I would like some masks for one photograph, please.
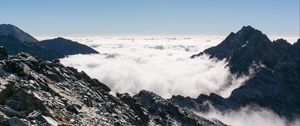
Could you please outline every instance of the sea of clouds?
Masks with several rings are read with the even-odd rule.
[[[203,49],[216,45],[225,38],[221,36],[193,37],[184,36],[178,37],[171,37],[161,36],[159,37],[104,37],[95,39],[91,38],[80,39],[74,39],[80,41],[84,41],[89,45],[95,48],[101,54],[91,55],[76,55],[61,59],[61,62],[66,65],[75,67],[86,72],[93,77],[108,85],[114,92],[127,92],[133,95],[143,89],[152,91],[163,97],[168,98],[174,95],[179,95],[195,97],[202,93],[207,94],[214,92],[225,97],[229,96],[231,91],[240,85],[244,78],[237,78],[233,75],[230,74],[225,61],[218,61],[211,59],[206,56],[199,57],[195,59],[191,59],[190,56],[204,50]]]
[[[249,78],[246,76],[237,78],[236,76],[231,74],[226,66],[226,61],[220,61],[209,59],[206,55],[193,59],[190,58],[191,55],[199,53],[205,49],[216,45],[223,40],[226,36],[198,35],[121,35],[111,36],[82,37],[68,37],[66,38],[80,42],[96,49],[101,54],[85,55],[74,55],[61,59],[61,63],[65,65],[74,67],[81,71],[85,71],[90,76],[97,79],[106,84],[112,89],[112,93],[121,92],[126,92],[134,95],[143,89],[152,91],[165,98],[169,98],[173,95],[179,95],[195,97],[202,93],[207,94],[214,92],[224,97],[228,97],[232,91],[242,85],[244,81]],[[270,110],[259,108],[244,107],[239,110],[225,112],[220,112],[212,108],[208,113],[196,113],[207,118],[215,118],[227,124],[235,126],[299,126],[299,119],[293,122],[289,122],[285,119],[277,115]],[[285,37],[293,44],[295,37]],[[274,36],[270,39],[277,39],[278,37]]]
[[[245,106],[247,107],[243,107],[238,110],[229,110],[225,112],[221,112],[217,110],[212,107],[210,111],[206,113],[202,113],[196,112],[195,113],[201,116],[212,119],[217,119],[226,124],[232,126],[300,126],[300,119],[295,119],[292,121],[290,121],[283,117],[281,117],[276,114],[271,110],[264,108],[263,108],[256,106]]]

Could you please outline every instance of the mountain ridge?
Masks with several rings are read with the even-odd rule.
[[[27,33],[15,26],[10,24],[0,24],[0,35],[9,35],[13,36],[21,41],[32,42],[38,42],[38,40],[29,34]]]
[[[44,47],[48,49],[53,50],[56,52],[66,55],[83,54],[95,54],[99,53],[95,50],[87,46],[71,40],[66,39],[61,37],[57,37],[57,38],[45,40],[40,41],[39,44]],[[62,58],[64,57],[59,57]]]
[[[263,34],[259,31],[251,27],[244,27],[236,33],[232,33],[222,42],[218,45],[207,49],[200,53],[193,55],[191,58],[206,54],[206,55],[210,55],[210,58],[215,58],[219,60],[226,59],[228,63],[227,67],[229,67],[231,73],[240,76],[245,75],[249,75],[249,70],[254,71],[249,79],[243,83],[241,87],[235,89],[228,98],[224,98],[216,94],[212,93],[209,95],[200,94],[198,98],[188,98],[175,96],[170,99],[179,106],[200,111],[207,111],[211,108],[204,103],[209,102],[213,105],[212,106],[221,111],[232,110],[236,110],[244,106],[250,105],[256,105],[261,107],[270,109],[280,116],[286,117],[287,119],[292,120],[300,117],[300,98],[300,57],[300,38],[295,44],[289,44],[286,40],[280,39],[272,42]],[[188,106],[191,102],[194,106]]]
[[[13,34],[1,35],[1,30],[0,32],[0,46],[4,46],[7,50],[8,55],[15,55],[19,53],[24,52],[28,53],[38,58],[45,60],[52,60],[60,58],[64,58],[65,56],[77,54],[96,54],[100,52],[98,52],[90,47],[87,46],[74,41],[73,41],[59,37],[60,38],[46,40],[38,41],[23,41],[18,38],[21,38]],[[30,35],[24,32],[20,29],[15,26],[11,25],[1,25],[3,29],[3,27],[9,27],[6,29],[18,29],[18,31],[23,32],[21,33],[30,36]]]

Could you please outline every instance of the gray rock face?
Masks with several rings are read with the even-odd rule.
[[[0,35],[5,35],[5,36],[9,35],[13,36],[21,41],[32,42],[37,42],[39,41],[27,33],[23,31],[15,26],[10,24],[1,24],[0,27]]]
[[[23,125],[42,125],[46,126],[71,125],[102,125],[171,125],[175,124],[188,125],[197,125],[218,126],[225,125],[217,121],[211,121],[175,106],[156,95],[147,95],[147,92],[132,97],[127,94],[118,94],[118,98],[109,94],[110,90],[106,85],[88,76],[83,72],[77,72],[77,70],[71,67],[65,67],[57,61],[54,62],[38,60],[26,53],[22,53],[15,56],[10,56],[0,61],[0,125],[6,126]],[[163,100],[158,102],[152,102],[157,99]]]

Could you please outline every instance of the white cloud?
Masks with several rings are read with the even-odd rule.
[[[62,59],[61,62],[65,65],[71,66],[84,71],[92,77],[96,78],[109,86],[112,90],[111,94],[118,92],[126,92],[134,95],[142,89],[152,91],[168,99],[172,95],[181,95],[185,96],[196,97],[201,93],[208,94],[212,92],[216,93],[224,97],[228,97],[234,89],[238,88],[248,77],[246,76],[238,78],[230,73],[225,61],[220,61],[210,60],[206,55],[196,59],[190,59],[189,56],[200,52],[207,48],[214,46],[223,40],[226,36],[198,35],[124,35],[91,36],[89,37],[72,36],[67,38],[77,41],[92,47],[99,51],[102,54],[92,55],[77,55]],[[215,118],[227,124],[234,126],[300,126],[300,119],[290,122],[269,110],[261,108],[244,107],[239,110],[223,112],[218,111],[212,108],[208,113],[196,113],[206,118]],[[292,43],[299,38],[294,36],[271,36],[270,39],[275,40],[282,37]],[[53,37],[38,37],[39,40],[44,39],[55,38]]]
[[[295,120],[291,122],[284,118],[279,116],[270,110],[261,108],[259,107],[251,107],[247,106],[242,108],[238,110],[233,111],[221,112],[211,107],[211,111],[207,113],[197,113],[201,116],[208,118],[214,118],[219,120],[228,125],[235,126],[299,126],[300,124],[300,119],[295,119]]]
[[[77,55],[62,59],[61,62],[66,65],[71,66],[84,71],[93,77],[108,85],[114,92],[127,92],[133,95],[143,89],[152,91],[166,98],[170,97],[173,95],[179,95],[195,97],[202,93],[207,94],[214,92],[226,97],[230,95],[231,91],[240,85],[246,78],[241,78],[237,79],[234,75],[231,75],[226,65],[225,61],[217,61],[209,59],[207,56],[203,56],[196,59],[189,59],[190,56],[216,44],[221,41],[223,37],[214,36],[206,37],[188,37],[186,36],[182,37],[122,37],[84,38],[78,38],[93,46],[102,54],[94,55]],[[233,85],[229,86],[229,82],[233,83]]]
[[[213,92],[219,94],[224,97],[228,97],[232,91],[240,86],[249,77],[242,77],[238,78],[230,73],[225,61],[217,61],[209,59],[206,55],[195,59],[190,59],[189,56],[200,52],[207,48],[218,44],[225,37],[215,36],[182,36],[178,37],[162,36],[123,36],[119,37],[109,36],[103,37],[71,37],[71,39],[76,40],[93,47],[98,50],[101,54],[89,55],[77,55],[62,59],[61,62],[66,65],[71,66],[84,71],[93,77],[108,85],[114,92],[127,92],[133,95],[143,89],[152,91],[168,99],[172,95],[179,95],[195,97],[202,93],[207,94]],[[253,109],[249,107],[245,107],[239,110],[222,113],[214,109],[207,113],[197,113],[206,118],[215,118],[227,124],[235,126],[300,126],[300,121],[289,122],[285,119],[280,117],[271,111],[261,108],[257,109]]]

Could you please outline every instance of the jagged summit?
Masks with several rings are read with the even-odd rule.
[[[192,58],[205,54],[209,54],[211,58],[215,58],[219,60],[221,60],[225,59],[229,61],[230,70],[233,72],[244,72],[242,73],[248,72],[250,66],[257,61],[264,55],[265,51],[271,48],[272,43],[270,39],[264,34],[260,31],[251,27],[252,26],[244,26],[243,28],[236,33],[230,33],[230,34],[226,39],[216,46],[214,47],[209,48],[198,54],[193,55]]]
[[[246,26],[236,33],[232,33],[222,42],[217,46],[207,49],[200,53],[192,56],[193,57],[205,54],[210,55],[211,58],[226,59],[228,63],[228,66],[232,74],[239,76],[247,74],[251,70],[252,72],[249,79],[242,84],[242,86],[235,89],[228,98],[223,98],[215,94],[206,95],[202,94],[196,99],[177,97],[172,97],[172,101],[176,104],[183,107],[200,111],[204,111],[210,107],[205,106],[205,103],[209,101],[213,106],[215,108],[221,111],[232,110],[237,110],[242,107],[247,106],[258,106],[272,110],[280,116],[286,117],[289,121],[300,117],[300,107],[299,109],[300,101],[299,99],[300,95],[300,47],[300,39],[292,45],[285,40],[281,39],[271,42],[266,35],[255,29],[249,26]],[[191,103],[193,105],[186,105]],[[177,100],[182,99],[184,100]]]
[[[267,36],[260,31],[250,26],[243,26],[238,32],[234,33],[233,32],[228,35],[225,39],[224,41],[223,41],[218,45],[214,47],[207,49],[203,52],[192,56],[193,57],[201,55],[205,53],[211,55],[211,57],[214,57],[221,60],[225,58],[227,58],[227,59],[231,57],[234,51],[238,50],[243,47],[247,46],[249,43],[253,43],[258,41],[264,42],[271,43],[271,42]]]
[[[27,33],[15,26],[10,24],[0,24],[0,35],[9,35],[13,36],[21,41],[32,42],[37,42],[39,41]]]
[[[256,32],[260,32],[260,31],[256,29],[251,26],[247,25],[249,26],[244,26],[236,33],[239,34],[252,34]]]

